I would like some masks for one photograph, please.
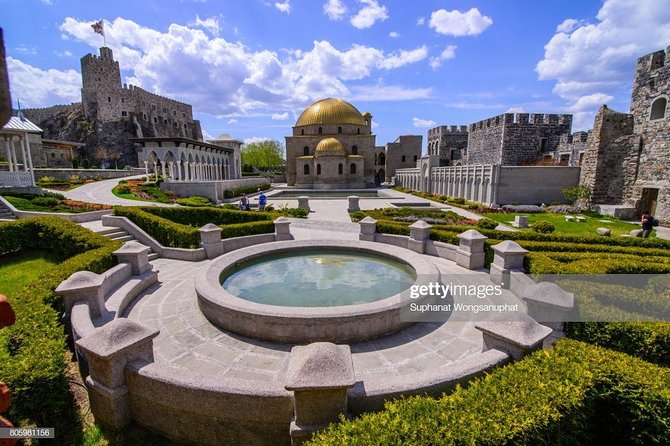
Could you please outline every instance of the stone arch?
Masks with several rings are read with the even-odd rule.
[[[309,148],[310,147],[306,146],[304,147],[303,148],[303,156],[308,156],[309,154]]]
[[[338,174],[341,175],[343,174],[343,165],[344,164],[340,163],[338,165]]]
[[[316,169],[316,173],[317,175],[321,175],[321,164],[319,164],[321,163],[317,164]]]
[[[649,119],[651,120],[664,119],[666,116],[667,102],[667,98],[663,96],[657,98],[653,101],[651,106]]]
[[[356,174],[356,165],[355,163],[351,163],[350,166],[350,174]]]
[[[380,153],[378,159],[378,165],[385,165],[385,155],[384,153]]]
[[[310,171],[309,164],[305,163],[303,167],[303,174],[305,175],[309,175],[310,173]]]
[[[357,155],[358,153],[358,149],[357,145],[353,145],[352,148],[352,153],[353,155]]]
[[[384,182],[385,182],[385,170],[382,168],[380,168],[377,172],[375,176],[375,182],[378,186],[379,185]]]

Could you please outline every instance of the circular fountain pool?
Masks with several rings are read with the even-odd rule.
[[[412,287],[439,281],[439,273],[436,267],[420,255],[406,249],[393,246],[361,241],[304,240],[274,242],[245,248],[228,253],[216,259],[196,277],[195,284],[200,309],[210,322],[226,330],[247,336],[276,342],[303,343],[326,341],[337,343],[359,342],[388,334],[405,328],[411,324],[401,318],[401,310],[410,303],[408,290]]]
[[[326,307],[367,303],[386,298],[402,292],[411,286],[417,280],[414,270],[405,263],[385,257],[354,251],[327,250],[315,251],[281,253],[242,263],[221,278],[223,288],[230,293],[243,299],[262,304],[299,307]]]

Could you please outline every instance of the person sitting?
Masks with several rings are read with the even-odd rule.
[[[240,199],[240,203],[239,206],[240,210],[250,210],[250,207],[248,198],[245,193],[243,193]]]
[[[648,238],[653,228],[654,223],[654,219],[651,215],[649,211],[645,211],[642,215],[641,219],[642,231],[642,238]]]
[[[262,192],[261,193],[258,198],[259,210],[260,211],[264,211],[266,205],[267,199],[266,195]]]

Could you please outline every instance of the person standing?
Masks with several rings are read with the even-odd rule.
[[[642,215],[641,219],[642,231],[642,238],[648,238],[653,228],[654,219],[651,215],[649,211],[645,211]]]
[[[259,207],[259,211],[264,211],[266,205],[267,199],[266,195],[262,192],[261,193],[258,198]]]
[[[243,193],[240,199],[240,203],[239,206],[240,210],[245,210],[245,211],[250,209],[248,198],[245,193]]]

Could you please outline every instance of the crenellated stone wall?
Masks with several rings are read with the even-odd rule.
[[[444,166],[465,164],[467,160],[466,161],[468,142],[468,127],[464,125],[458,126],[453,125],[449,126],[440,126],[428,130],[428,155],[440,155],[440,165]]]

